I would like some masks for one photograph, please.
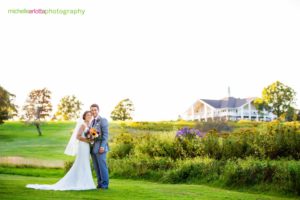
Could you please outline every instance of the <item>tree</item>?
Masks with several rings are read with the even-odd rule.
[[[295,102],[295,96],[296,94],[294,90],[290,87],[278,81],[277,81],[263,89],[260,107],[257,108],[261,109],[265,109],[273,113],[279,118],[280,118],[284,113],[285,115]]]
[[[24,112],[24,114],[23,118],[30,122],[32,122],[36,127],[40,137],[42,134],[40,126],[40,121],[45,119],[50,116],[50,114],[52,110],[51,97],[51,93],[52,92],[45,88],[44,89],[40,89],[31,91],[29,95],[23,108]]]
[[[296,114],[297,118],[297,121],[300,121],[300,110],[298,110]]]
[[[10,93],[2,87],[0,85],[0,124],[3,124],[5,119],[6,120],[9,119],[11,117],[16,114],[17,110],[17,106],[13,103],[15,97],[16,96]]]
[[[297,119],[297,112],[295,108],[292,107],[291,106],[283,116],[286,121],[296,121]]]
[[[261,98],[256,98],[253,102],[254,105],[258,111],[259,114],[264,116],[265,114],[265,112],[263,112],[271,109],[269,108],[267,103]]]
[[[55,115],[56,117],[64,120],[74,120],[78,118],[80,114],[82,104],[74,95],[72,96],[66,96],[61,99],[59,105],[58,104],[58,109]]]
[[[128,120],[132,120],[132,116],[131,115],[134,110],[134,108],[133,104],[131,100],[127,98],[121,101],[116,105],[114,109],[111,113],[111,118],[114,120],[119,120],[123,121]]]

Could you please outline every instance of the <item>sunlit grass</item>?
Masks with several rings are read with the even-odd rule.
[[[29,199],[33,200],[38,199],[91,199],[114,200],[116,199],[121,200],[132,200],[145,199],[162,200],[167,199],[178,200],[176,199],[185,200],[195,199],[208,200],[235,200],[239,199],[248,200],[279,200],[292,199],[294,198],[278,197],[259,194],[252,194],[244,192],[239,192],[199,185],[175,184],[177,185],[167,184],[161,184],[143,181],[112,179],[111,180],[110,187],[107,191],[100,190],[78,191],[49,191],[37,190],[25,188],[25,185],[30,183],[49,184],[54,184],[59,178],[30,177],[11,175],[0,175],[0,199],[10,200],[10,199],[14,200]]]
[[[30,159],[31,158],[45,160],[69,160],[73,158],[63,154],[65,148],[70,137],[75,123],[74,122],[70,122],[54,123],[56,122],[42,124],[42,129],[43,135],[39,137],[34,126],[22,123],[23,122],[8,122],[0,126],[0,157],[22,157]]]

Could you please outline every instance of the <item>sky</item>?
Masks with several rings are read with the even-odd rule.
[[[124,98],[130,98],[135,105],[134,120],[174,120],[199,98],[220,99],[227,96],[228,86],[232,96],[241,98],[261,96],[263,88],[278,80],[291,87],[297,92],[297,107],[300,108],[300,78],[297,72],[300,66],[300,1],[294,0],[226,0],[202,0],[111,0],[107,1],[91,0],[33,0],[29,1],[7,0],[0,0],[0,19],[1,23],[0,40],[0,85],[16,96],[16,103],[22,107],[31,89],[47,88],[52,91],[52,102],[55,110],[60,99],[66,95],[74,95],[84,103],[83,110],[87,110],[92,103],[99,103],[101,115],[108,118],[115,105]],[[77,14],[9,14],[8,9],[59,9],[63,10],[80,9],[85,11],[83,15]]]

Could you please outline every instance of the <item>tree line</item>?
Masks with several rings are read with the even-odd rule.
[[[41,121],[52,120],[65,121],[69,121],[78,119],[82,108],[82,103],[76,96],[72,95],[67,95],[62,98],[57,106],[56,112],[52,115],[53,111],[53,106],[51,102],[51,91],[46,88],[40,89],[34,89],[29,93],[24,105],[20,109],[14,102],[16,96],[0,86],[0,124],[4,123],[4,121],[14,117],[18,116],[20,120],[24,121],[29,122],[35,125],[40,136],[42,134],[40,126]],[[134,106],[132,101],[128,98],[122,100],[116,105],[114,109],[111,113],[112,120],[132,120],[132,114],[134,110]]]
[[[51,116],[53,109],[51,102],[51,91],[45,88],[32,90],[29,94],[24,105],[21,109],[14,103],[15,95],[0,86],[0,124],[6,120],[18,115],[21,120],[34,122],[35,123],[45,119],[56,120],[74,120],[78,118],[82,108],[82,103],[78,98],[73,95],[63,97],[57,106],[57,111]],[[289,121],[300,119],[300,112],[295,107],[295,100],[296,92],[290,87],[278,81],[276,81],[263,89],[262,96],[254,101],[254,105],[262,115],[266,111],[271,112],[276,115],[278,119]],[[127,98],[120,101],[115,107],[111,113],[111,120],[132,120],[132,114],[134,111],[134,107],[133,102]]]

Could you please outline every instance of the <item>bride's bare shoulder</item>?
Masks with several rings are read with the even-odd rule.
[[[87,126],[85,125],[87,124],[82,123],[80,127],[80,129],[84,130]]]
[[[84,123],[82,124],[85,129],[90,127],[89,126],[87,123],[86,123]]]

